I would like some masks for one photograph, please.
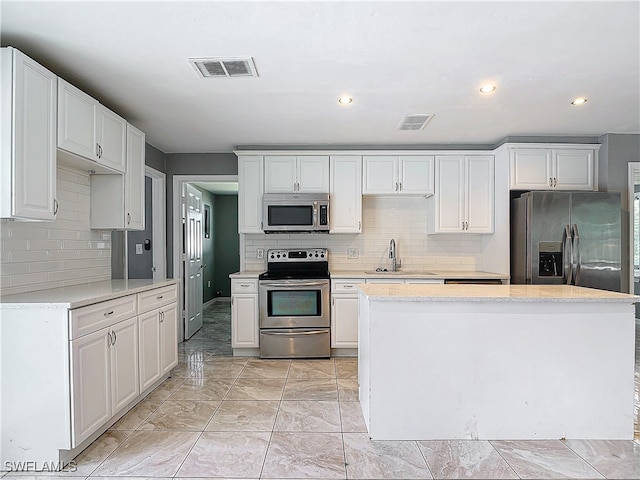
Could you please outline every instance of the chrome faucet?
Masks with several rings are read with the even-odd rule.
[[[396,246],[394,239],[391,239],[389,249],[389,257],[392,261],[391,264],[391,271],[396,273],[397,269]]]

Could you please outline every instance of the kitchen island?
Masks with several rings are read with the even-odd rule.
[[[359,385],[360,401],[370,437],[375,440],[512,439],[632,439],[634,415],[634,304],[640,297],[631,295],[570,286],[492,285],[448,285],[359,284]]]

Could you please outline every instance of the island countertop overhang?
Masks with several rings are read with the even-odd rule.
[[[547,302],[580,303],[588,302],[601,303],[635,303],[640,302],[640,296],[629,294],[568,285],[475,285],[457,284],[453,285],[431,284],[362,284],[357,286],[358,290],[366,296],[368,300],[396,302],[517,302],[521,303],[532,302]]]

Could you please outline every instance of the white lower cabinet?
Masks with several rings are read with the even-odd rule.
[[[331,281],[331,348],[358,348],[358,298],[357,285],[364,283],[364,279],[342,279]]]
[[[143,392],[174,367],[177,363],[177,305],[174,303],[169,305],[149,311],[138,316],[140,334],[139,338],[140,360],[140,391]]]
[[[253,279],[232,279],[231,284],[231,340],[232,348],[259,348],[259,322],[258,299],[258,281]]]
[[[138,336],[137,321],[134,317],[71,341],[72,387],[73,409],[72,407],[73,444],[78,445],[139,395],[138,380]]]

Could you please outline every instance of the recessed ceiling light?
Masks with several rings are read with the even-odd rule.
[[[496,90],[496,86],[491,84],[488,84],[481,87],[480,90],[481,93],[491,93],[495,91]]]
[[[351,104],[353,101],[352,97],[347,96],[343,96],[338,99],[338,103],[345,105]]]
[[[571,103],[573,105],[581,105],[587,102],[587,99],[583,97],[577,97],[579,98],[575,98]]]

